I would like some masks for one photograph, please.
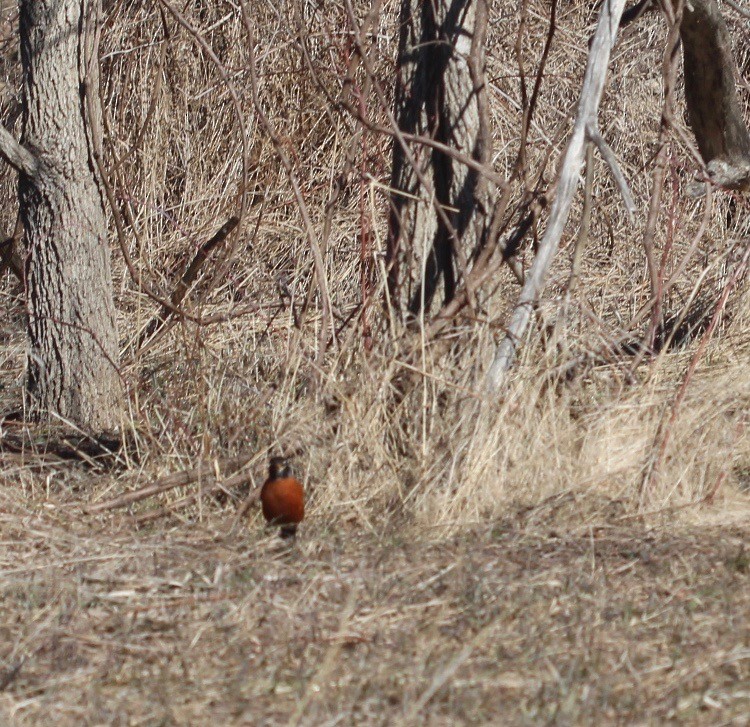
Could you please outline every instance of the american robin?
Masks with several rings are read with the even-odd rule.
[[[296,533],[297,525],[304,518],[304,492],[303,485],[292,476],[291,468],[287,459],[283,457],[273,457],[270,461],[268,478],[262,486],[260,497],[263,514],[268,524],[281,526],[280,536],[284,538],[293,537]]]

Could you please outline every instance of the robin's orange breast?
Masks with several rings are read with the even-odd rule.
[[[289,525],[296,524],[302,521],[304,516],[304,490],[302,484],[294,478],[288,477],[269,480],[265,482],[262,488],[260,497],[262,505],[262,512],[267,522],[278,525]]]

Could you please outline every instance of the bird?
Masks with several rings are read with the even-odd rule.
[[[283,539],[296,536],[297,525],[304,519],[304,488],[300,481],[293,477],[291,467],[288,460],[284,457],[272,457],[270,461],[268,478],[263,485],[260,494],[262,509],[263,514],[269,526],[280,526],[280,534]]]

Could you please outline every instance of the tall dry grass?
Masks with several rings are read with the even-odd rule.
[[[303,313],[305,299],[316,284],[309,241],[291,182],[251,100],[249,37],[235,3],[188,3],[176,17],[158,6],[115,2],[108,8],[101,49],[107,165],[124,225],[127,250],[143,279],[167,295],[198,248],[246,201],[240,232],[212,258],[183,306],[196,318],[225,317],[209,326],[182,321],[139,349],[135,342],[158,308],[128,274],[113,236],[123,373],[131,394],[125,427],[134,434],[138,456],[107,494],[147,477],[236,453],[257,452],[250,475],[259,478],[267,452],[295,452],[299,471],[312,486],[312,519],[325,529],[346,521],[368,529],[403,517],[418,527],[447,529],[496,517],[513,504],[538,502],[563,490],[592,490],[623,501],[633,510],[658,511],[704,500],[736,504],[747,494],[750,453],[746,414],[750,395],[747,288],[741,281],[689,384],[655,476],[648,479],[663,428],[702,333],[747,241],[744,198],[717,190],[701,246],[665,302],[667,318],[684,312],[694,328],[681,327],[679,343],[635,365],[631,348],[617,349],[615,340],[639,341],[643,324],[624,337],[625,326],[650,297],[642,238],[662,100],[660,62],[667,26],[654,14],[622,32],[602,106],[601,131],[614,149],[639,205],[635,224],[629,223],[608,169],[596,159],[592,224],[579,284],[565,309],[562,305],[581,204],[573,214],[543,305],[507,390],[494,401],[483,394],[483,376],[518,287],[504,271],[480,293],[478,314],[458,319],[439,341],[413,346],[414,356],[402,356],[405,335],[380,307],[391,140],[364,131],[350,176],[334,209],[324,260],[338,338],[322,355],[320,297]],[[333,105],[354,48],[344,3],[254,2],[249,3],[260,103],[292,164],[316,237],[321,239],[332,190],[357,124]],[[528,147],[528,177],[553,182],[584,67],[596,10],[588,2],[562,3]],[[488,78],[497,171],[507,175],[515,162],[522,109],[516,44],[520,17],[516,4],[494,3],[488,45]],[[656,254],[670,248],[665,270],[674,269],[701,225],[706,203],[684,194],[696,168],[679,135],[673,135]],[[23,341],[17,285],[5,281],[3,380],[8,401],[19,401],[23,372]],[[389,0],[371,36],[379,84],[390,94],[396,50],[398,1]],[[530,2],[521,53],[527,84],[532,84],[547,30],[548,3]],[[740,69],[748,63],[747,29],[739,21],[732,25]],[[9,230],[14,215],[13,182],[5,177],[3,222]],[[361,101],[371,117],[385,118],[373,94]],[[679,97],[677,124],[690,137]],[[520,252],[525,265],[534,256],[531,241]],[[357,2],[356,10],[362,18],[368,3]]]

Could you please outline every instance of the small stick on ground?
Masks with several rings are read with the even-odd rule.
[[[221,493],[230,494],[233,489],[245,483],[248,477],[247,473],[241,472],[221,482],[217,483],[199,492],[184,497],[166,506],[139,516],[135,519],[137,524],[145,524],[173,514],[182,509],[194,503],[201,497],[209,496]],[[243,501],[229,528],[229,532],[233,531],[240,519],[249,508],[253,501],[257,500],[260,492],[260,487],[253,489]]]
[[[217,470],[236,470],[243,467],[254,459],[255,455],[240,455],[240,456],[217,460],[217,463],[205,463],[191,469],[167,475],[151,484],[109,500],[85,508],[85,512],[92,514],[125,507],[134,503],[177,487],[190,485],[202,480],[215,477]]]

